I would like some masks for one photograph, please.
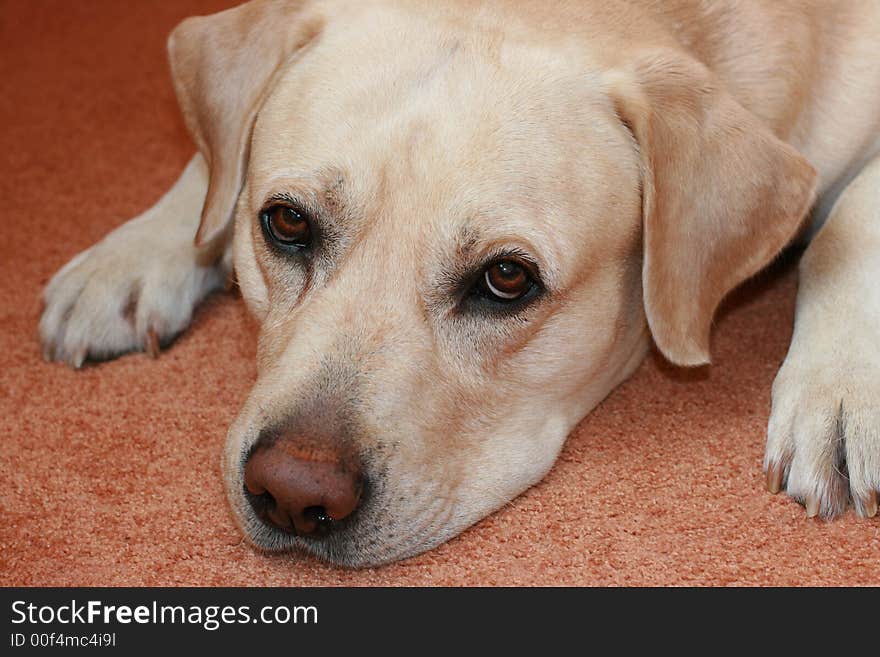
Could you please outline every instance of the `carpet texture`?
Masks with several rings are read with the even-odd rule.
[[[820,585],[879,584],[880,521],[859,521],[851,511],[834,523],[807,519],[797,503],[765,492],[760,471],[772,380],[790,338],[796,280],[791,256],[732,297],[716,320],[713,368],[687,372],[674,370],[655,355],[575,430],[556,466],[542,483],[456,539],[427,554],[390,567],[359,571],[340,570],[303,556],[265,556],[243,543],[227,509],[219,471],[219,456],[227,428],[254,379],[255,326],[234,294],[215,296],[198,311],[193,327],[156,361],[139,354],[76,371],[42,361],[36,334],[42,287],[61,265],[126,219],[147,208],[169,187],[193,152],[176,107],[164,53],[166,34],[184,16],[214,12],[233,3],[216,0],[137,1],[1,0],[0,5],[0,227],[0,585]]]

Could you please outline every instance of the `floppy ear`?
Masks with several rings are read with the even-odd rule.
[[[173,31],[168,41],[168,50],[175,89],[187,127],[210,168],[210,180],[199,229],[195,239],[197,245],[206,243],[221,233],[229,224],[241,189],[248,156],[250,136],[256,115],[265,98],[274,76],[293,55],[312,40],[320,30],[320,20],[306,17],[307,0],[255,0],[249,3],[214,15],[187,19]]]
[[[638,58],[629,70],[612,75],[611,92],[618,114],[637,140],[642,162],[643,226],[643,290],[646,313],[655,342],[668,360],[681,365],[699,365],[709,362],[709,342],[713,314],[723,297],[734,287],[763,268],[794,237],[814,199],[817,174],[803,156],[776,136],[727,92],[704,65],[682,54],[663,51]]]

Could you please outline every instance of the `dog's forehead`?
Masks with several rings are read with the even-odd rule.
[[[392,6],[371,6],[372,10],[329,18],[319,37],[292,61],[273,86],[259,116],[257,134],[272,135],[267,141],[275,147],[266,154],[281,156],[282,147],[296,148],[304,167],[313,156],[322,159],[342,145],[348,154],[379,146],[437,151],[431,159],[436,166],[440,152],[451,156],[470,157],[472,152],[505,146],[521,151],[524,140],[563,143],[562,133],[592,113],[591,103],[609,105],[599,90],[601,84],[582,58],[583,50],[510,35],[502,23],[481,30]]]
[[[354,215],[388,218],[395,231],[414,231],[446,245],[461,243],[463,234],[478,235],[482,244],[516,238],[564,253],[566,246],[560,239],[584,241],[571,217],[613,206],[616,186],[607,182],[632,163],[619,161],[618,148],[630,144],[594,71],[563,48],[509,38],[503,30],[470,30],[436,24],[414,14],[392,10],[362,14],[351,20],[329,22],[318,41],[288,66],[269,93],[255,125],[249,168],[250,189],[254,207],[270,196],[301,185],[323,194],[332,180],[339,197],[358,206]]]

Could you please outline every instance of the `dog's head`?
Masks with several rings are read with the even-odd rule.
[[[707,362],[711,315],[726,292],[766,264],[792,237],[812,200],[815,172],[733,99],[702,65],[670,47],[637,49],[593,20],[592,40],[563,16],[535,21],[479,3],[463,3],[452,12],[443,3],[258,1],[214,16],[187,20],[173,34],[169,45],[175,84],[188,125],[212,173],[198,241],[209,242],[234,226],[234,261],[243,296],[262,324],[258,353],[258,379],[229,436],[223,465],[233,511],[250,540],[267,550],[302,548],[345,565],[368,565],[398,559],[437,545],[501,506],[545,475],[573,426],[635,369],[652,337],[670,361],[687,365]]]

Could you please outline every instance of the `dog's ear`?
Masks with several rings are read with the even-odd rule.
[[[713,314],[724,295],[764,267],[795,235],[814,200],[817,175],[811,165],[795,149],[778,139],[758,118],[739,104],[701,63],[683,54],[665,51],[636,57],[631,65],[609,76],[609,90],[618,114],[637,141],[642,167],[643,223],[643,291],[646,314],[656,345],[669,360],[679,365],[699,365],[709,362],[709,343]]]
[[[272,85],[273,77],[293,55],[310,42],[320,32],[321,20],[308,14],[307,0],[255,0],[244,5],[210,16],[189,18],[176,27],[167,42],[174,86],[187,127],[209,166],[210,180],[199,229],[196,236],[196,244],[205,244],[221,233],[229,225],[242,185],[247,162],[251,133],[256,115]]]

